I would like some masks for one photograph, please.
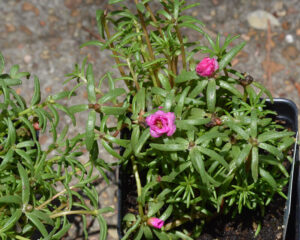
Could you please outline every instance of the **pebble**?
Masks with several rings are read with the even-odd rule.
[[[293,35],[289,34],[288,33],[285,37],[285,41],[288,43],[293,43],[294,42],[294,38]]]
[[[24,58],[24,62],[28,64],[29,63],[30,63],[32,59],[31,55],[25,55]]]
[[[282,55],[285,59],[289,60],[293,60],[297,59],[299,55],[299,51],[296,47],[292,45],[289,45],[282,50]]]
[[[9,24],[9,23],[5,25],[6,29],[7,32],[12,33],[10,32],[15,32],[16,31],[16,27],[12,24]]]
[[[65,0],[64,3],[66,7],[70,9],[74,9],[78,7],[79,7],[79,6],[82,2],[82,0]]]
[[[21,27],[20,25],[20,30],[28,35],[32,35],[32,32],[27,26],[23,25]]]
[[[22,7],[23,11],[30,11],[34,12],[36,16],[39,16],[39,9],[37,8],[32,4],[28,2],[25,2]]]
[[[300,36],[300,29],[299,27],[296,31],[296,35],[299,36]]]
[[[263,10],[257,10],[253,12],[250,12],[247,17],[248,22],[250,26],[257,29],[266,30],[268,29],[268,21],[270,22],[271,26],[280,26],[280,24],[278,20],[271,14],[270,13]]]

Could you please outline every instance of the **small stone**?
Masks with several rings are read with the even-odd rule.
[[[117,233],[116,229],[110,229],[108,230],[108,234],[111,238],[115,239],[119,239],[118,233]]]
[[[10,32],[15,32],[16,31],[16,27],[12,24],[9,24],[9,23],[5,25],[6,29],[7,32],[12,33]]]
[[[46,22],[41,20],[40,23],[39,21],[40,26],[44,27],[46,24]]]
[[[219,1],[217,0],[212,0],[212,2],[215,6],[219,4]]]
[[[50,58],[50,54],[48,50],[44,50],[41,54],[41,58],[44,59],[49,59]]]
[[[82,2],[82,0],[65,0],[64,3],[67,8],[72,9],[76,9]]]
[[[213,18],[216,14],[216,10],[214,9],[212,9],[210,13],[210,14]]]
[[[32,32],[27,26],[23,25],[21,27],[20,25],[20,30],[27,34],[28,35],[32,35]]]
[[[282,50],[282,55],[285,59],[289,60],[293,60],[297,59],[299,55],[299,51],[296,47],[292,45],[289,45]]]
[[[251,27],[258,29],[264,30],[268,29],[268,21],[269,21],[271,26],[280,26],[280,24],[278,20],[271,14],[263,10],[256,10],[256,11],[249,13],[247,17],[248,22]]]
[[[29,63],[31,62],[32,58],[30,55],[25,55],[24,58],[24,62],[28,64]]]
[[[52,88],[53,87],[49,86],[45,88],[45,91],[48,93],[52,92]]]
[[[300,36],[300,29],[299,27],[296,31],[296,35],[299,36]]]
[[[289,34],[288,33],[285,37],[286,42],[291,43],[295,42],[294,41],[294,39],[293,35]]]
[[[248,41],[252,38],[246,34],[242,34],[241,37],[243,40]]]
[[[276,2],[273,6],[274,11],[282,10],[283,8],[283,1],[278,1],[280,2]]]
[[[22,91],[21,88],[17,88],[16,91],[17,94],[20,95]]]
[[[80,13],[78,9],[74,9],[73,11],[72,9],[71,16],[73,17],[77,17],[79,14]]]
[[[291,25],[289,22],[285,21],[281,24],[283,29],[285,30],[289,30]]]
[[[23,11],[30,11],[34,12],[36,16],[39,16],[39,9],[37,8],[32,4],[28,2],[25,2],[22,7]]]

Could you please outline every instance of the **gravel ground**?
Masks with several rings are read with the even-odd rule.
[[[93,47],[80,49],[81,44],[94,38],[84,27],[96,32],[95,11],[106,7],[109,0],[7,0],[0,2],[0,49],[7,62],[7,70],[14,64],[19,64],[22,71],[28,71],[40,78],[42,95],[44,97],[68,87],[62,85],[66,74],[72,72],[75,63],[80,63],[87,56],[89,61],[94,64],[95,76],[101,77],[107,71],[116,71],[109,67],[113,64],[108,52],[102,52]],[[266,1],[254,0],[250,1],[244,0],[202,0],[199,6],[187,12],[203,21],[212,36],[219,32],[223,36],[230,34],[241,34],[241,39],[248,42],[245,48],[232,62],[238,70],[249,72],[256,80],[268,84],[273,91],[274,96],[292,99],[300,108],[300,82],[299,78],[300,68],[299,50],[300,46],[300,2],[296,0],[277,1],[273,0]],[[257,10],[263,10],[273,15],[279,23],[271,26],[271,33],[266,29],[256,29],[247,22],[247,14]],[[108,188],[103,181],[99,181],[98,187],[102,206],[116,206],[116,191],[115,176],[111,174],[112,183]],[[116,224],[116,212],[106,216],[109,224],[109,239],[113,240],[117,239]],[[32,78],[18,90],[28,101],[32,95],[33,83]],[[83,131],[85,124],[85,116],[80,116],[77,127],[72,129],[73,134]],[[86,95],[82,92],[78,92],[78,96],[73,100],[72,104],[86,102]],[[90,230],[93,234],[89,239],[97,239],[97,224],[93,224]],[[73,229],[67,239],[82,239],[82,237],[76,237],[77,232]],[[43,135],[40,140],[46,144],[50,141],[48,135]],[[198,33],[185,31],[192,38],[199,38]],[[114,161],[103,151],[101,151],[102,158]],[[186,0],[190,3],[199,2],[194,0]],[[65,123],[69,124],[70,120],[65,117]],[[134,1],[127,1],[131,7]],[[268,47],[270,47],[269,56],[268,62]],[[264,24],[260,20],[258,24]]]

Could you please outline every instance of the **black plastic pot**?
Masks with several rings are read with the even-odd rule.
[[[299,153],[299,149],[297,144],[295,144],[294,151],[293,162],[290,174],[290,181],[288,191],[288,199],[286,205],[283,222],[283,240],[300,240],[300,180]],[[267,99],[267,108],[273,111],[276,111],[278,115],[275,119],[281,120],[285,122],[285,126],[293,130],[298,138],[298,112],[296,104],[290,100],[279,98],[275,99],[273,104]],[[128,184],[128,180],[129,176],[120,169],[119,170],[118,198],[118,221],[117,225],[119,238],[121,239],[123,235],[122,232],[122,220],[124,215],[126,214],[123,203],[126,198],[126,193],[132,188],[132,184]],[[129,136],[130,132],[123,132],[123,137]]]

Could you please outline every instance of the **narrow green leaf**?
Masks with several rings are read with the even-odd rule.
[[[89,41],[84,43],[80,45],[80,49],[81,48],[88,46],[94,46],[103,47],[105,44],[97,40],[91,40],[93,41]]]
[[[175,78],[175,83],[182,83],[188,81],[195,80],[193,79],[198,79],[199,77],[196,73],[195,71],[188,71],[182,70],[180,74]]]
[[[277,185],[275,180],[270,173],[262,168],[259,168],[259,173],[262,178],[271,186],[273,191],[276,191],[277,189]]]
[[[206,184],[208,183],[207,174],[206,172],[204,163],[202,154],[194,147],[190,152],[190,156],[193,166],[200,175],[201,179],[204,184]]]
[[[11,229],[13,227],[15,227],[16,222],[19,220],[22,215],[22,211],[21,209],[17,209],[11,216],[8,220],[6,220],[4,225],[0,230],[0,234],[4,233]]]
[[[73,114],[80,112],[81,112],[85,111],[89,109],[88,104],[77,104],[79,105],[74,105],[70,107],[69,108],[70,113]]]
[[[243,97],[242,93],[238,90],[237,89],[234,85],[222,80],[219,81],[219,86],[222,88],[227,90],[236,96],[242,99]]]
[[[6,204],[16,204],[20,205],[22,204],[22,200],[19,196],[15,195],[8,195],[0,197],[0,203],[3,204],[3,203]]]
[[[196,87],[190,92],[189,96],[190,98],[194,98],[200,95],[205,87],[207,86],[208,82],[208,80],[202,80],[198,82]]]
[[[164,205],[164,202],[162,201],[158,201],[160,202],[152,202],[148,203],[148,211],[147,216],[150,217],[154,216]]]
[[[194,30],[200,32],[198,33],[204,34],[203,30],[199,27],[196,25],[192,23],[186,22],[179,24],[180,29],[182,27],[186,27]]]
[[[176,144],[159,144],[151,143],[150,146],[154,149],[161,151],[184,151],[188,149],[188,145]]]
[[[199,146],[197,147],[200,152],[208,156],[213,160],[216,160],[217,161],[222,165],[228,170],[229,170],[229,165],[221,155],[220,155],[214,151],[210,149],[202,147],[203,146]]]
[[[174,205],[170,204],[167,209],[163,212],[159,218],[160,219],[164,221],[166,221],[172,214],[173,210],[173,206]]]
[[[40,103],[41,98],[40,87],[40,82],[37,76],[34,76],[34,91],[33,96],[31,100],[31,104],[30,105],[32,106],[37,104]]]
[[[54,221],[49,217],[49,215],[39,210],[34,210],[30,213],[40,219],[42,221],[48,224],[49,225],[53,226],[54,225]]]
[[[252,85],[253,85],[258,88],[262,90],[260,91],[263,91],[269,98],[272,104],[274,102],[273,99],[271,92],[262,84],[258,82],[254,81],[253,80]]]
[[[30,193],[30,186],[28,177],[27,173],[23,167],[19,162],[17,165],[19,173],[21,178],[22,186],[22,201],[23,205],[27,205],[29,201]]]
[[[153,239],[153,234],[151,228],[150,227],[146,225],[147,226],[143,226],[143,229],[144,235],[146,239],[147,240],[153,240],[154,238]]]
[[[125,1],[123,0],[109,0],[108,4],[109,3],[110,4],[114,4],[119,3]]]
[[[101,112],[102,112],[108,115],[121,115],[125,113],[128,108],[127,106],[123,107],[114,107],[102,106],[101,108]]]
[[[143,206],[144,206],[146,202],[146,198],[148,195],[149,190],[158,184],[158,182],[157,181],[154,181],[147,183],[142,189],[141,199],[140,200]]]
[[[96,102],[96,101],[95,84],[93,70],[92,64],[88,64],[86,75],[87,81],[87,87],[88,101],[91,103],[95,104]]]
[[[105,35],[104,37],[104,20],[105,22],[104,10],[100,9],[101,10],[97,10],[96,13],[96,19],[97,23],[98,31],[101,37],[104,39]]]
[[[23,159],[27,162],[29,166],[32,166],[33,163],[31,157],[24,151],[20,149],[15,149],[15,152]]]
[[[237,167],[241,166],[242,162],[243,164],[249,156],[249,154],[252,148],[252,145],[250,144],[246,144],[248,145],[245,145],[243,149],[240,153],[236,158],[235,160],[236,164]]]
[[[53,106],[60,110],[64,112],[71,118],[72,122],[72,123],[75,127],[76,123],[76,120],[74,116],[69,110],[68,108],[63,105],[59,104],[60,103],[56,103],[54,104],[53,105]]]
[[[148,128],[144,130],[141,135],[136,145],[132,147],[134,148],[133,149],[136,155],[138,155],[140,152],[142,148],[146,142],[149,138],[150,136],[150,132],[149,128]]]
[[[269,132],[264,132],[258,136],[257,140],[261,143],[264,142],[272,140],[277,140],[275,139],[282,138],[288,136],[292,136],[296,133],[292,132],[281,132],[271,131],[267,131]]]
[[[37,228],[43,236],[43,237],[47,237],[48,235],[48,233],[45,226],[44,225],[38,218],[38,217],[34,215],[34,214],[30,212],[27,212],[25,213],[27,217]]]
[[[93,109],[91,109],[88,115],[88,118],[86,126],[86,134],[85,143],[88,151],[90,151],[92,148],[94,142],[95,136],[95,131],[94,133],[95,128],[96,116],[96,111]]]
[[[112,90],[111,90],[100,98],[98,102],[100,104],[102,104],[108,101],[110,101],[110,100],[122,95],[123,94],[127,93],[126,92],[124,88],[116,88]]]
[[[23,117],[20,117],[20,119],[27,127],[27,129],[28,127],[31,133],[31,136],[35,142],[37,140],[36,137],[36,133],[32,125],[32,123],[28,122],[30,121]]]
[[[258,121],[257,114],[256,110],[252,110],[254,111],[251,111],[251,117],[250,130],[250,134],[252,138],[256,138],[257,136],[257,123]]]
[[[249,140],[249,136],[247,132],[242,129],[241,127],[236,124],[232,122],[227,121],[227,122],[224,123],[229,127],[244,139],[247,140]]]
[[[253,147],[252,150],[251,168],[252,177],[255,183],[257,181],[258,177],[259,160],[258,155],[258,149],[257,147]]]
[[[113,150],[111,146],[104,140],[102,139],[101,141],[102,145],[106,151],[112,155],[112,156],[117,158],[118,159],[123,160],[123,159],[117,152]],[[124,154],[125,156],[125,153]]]
[[[278,149],[278,148],[269,144],[263,143],[259,143],[258,147],[265,150],[274,155],[274,156],[280,158],[278,159],[283,159],[283,153],[279,150]]]
[[[228,136],[224,133],[216,132],[208,132],[198,138],[196,139],[195,143],[198,144],[202,144],[204,142],[209,141],[216,138],[220,137],[224,137]]]
[[[1,52],[0,55],[0,74],[3,72],[5,64],[4,58]]]
[[[185,98],[187,95],[190,89],[190,86],[189,86],[185,88],[182,92],[178,100],[177,104],[175,108],[175,112],[174,110],[176,116],[180,118],[181,118],[181,115],[183,110],[185,99]]]
[[[234,47],[228,52],[224,55],[219,63],[219,71],[223,70],[231,61],[244,46],[245,46],[246,42],[245,41],[243,42],[238,45]]]
[[[215,79],[211,79],[208,81],[207,92],[206,90],[207,107],[209,112],[213,113],[215,111],[216,99],[216,83]]]

